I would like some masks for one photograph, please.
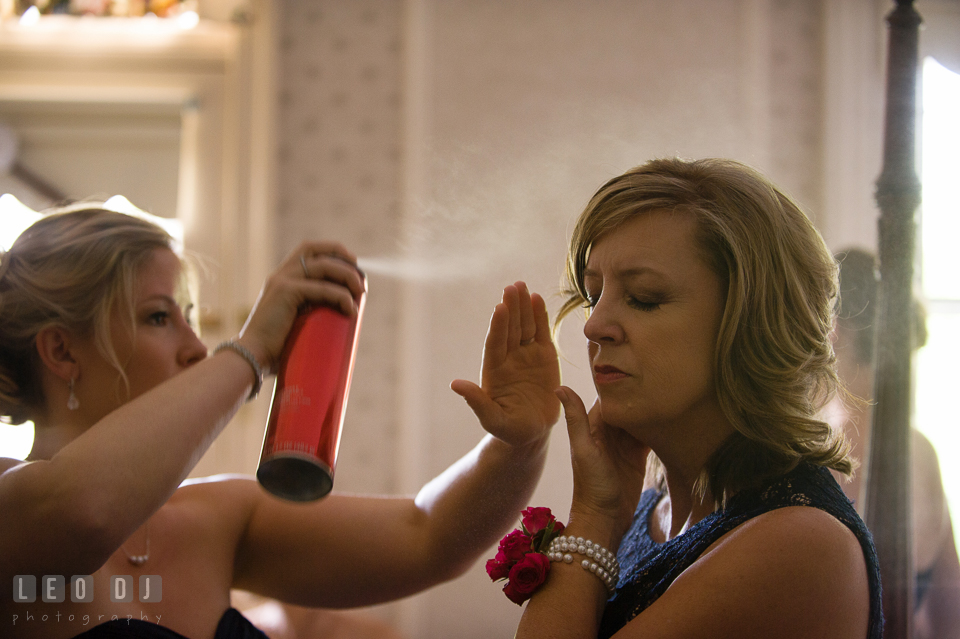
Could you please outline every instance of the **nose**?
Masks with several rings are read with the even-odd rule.
[[[180,365],[185,368],[205,359],[207,355],[207,349],[190,326],[186,324],[185,329],[184,342],[181,347],[178,356]]]
[[[615,300],[602,294],[600,298],[595,304],[584,326],[584,333],[588,340],[599,344],[606,343],[614,344],[622,342],[624,338],[623,328],[619,321],[618,310]]]

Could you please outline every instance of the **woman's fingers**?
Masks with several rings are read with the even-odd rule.
[[[519,345],[525,345],[532,343],[537,335],[537,326],[532,301],[532,297],[525,283],[520,280],[513,285],[517,288],[519,296],[519,312],[520,334]]]
[[[522,280],[504,288],[502,302],[508,314],[507,345],[509,349],[519,346],[527,346],[542,337],[549,340],[549,322],[545,304],[540,296],[536,294],[531,294],[526,284]]]
[[[301,276],[309,280],[318,280],[332,282],[347,288],[354,299],[358,299],[365,290],[365,281],[353,263],[336,254],[301,254],[298,259],[299,265],[297,276]]]
[[[299,311],[306,305],[322,305],[332,307],[349,316],[356,316],[358,301],[365,290],[364,278],[357,269],[355,256],[340,244],[333,242],[304,242],[295,251],[291,252],[280,266],[265,282],[254,308],[241,331],[241,338],[267,368],[271,369],[275,366],[289,331]]]
[[[503,292],[502,303],[508,314],[507,347],[511,349],[517,346],[521,340],[522,330],[520,318],[520,290],[514,285],[509,285],[504,288]]]
[[[508,345],[510,326],[508,308],[503,302],[496,306],[492,315],[484,345],[484,366],[489,365],[494,362],[501,362],[506,358]]]
[[[590,431],[588,415],[582,399],[571,389],[565,386],[560,386],[555,392],[563,407],[572,452],[574,455],[587,447],[593,447],[594,443]]]
[[[338,310],[349,317],[355,316],[358,311],[357,301],[352,290],[331,281],[308,280],[302,283],[302,296],[305,304],[327,306]]]
[[[531,313],[534,325],[534,338],[537,342],[550,344],[552,341],[549,316],[544,299],[538,293],[531,293]]]
[[[354,266],[356,265],[357,259],[355,255],[338,242],[320,241],[306,241],[302,243],[288,255],[284,262],[284,266],[298,266],[300,257],[307,259],[317,256],[329,256],[337,258]]]
[[[518,282],[503,289],[502,301],[496,306],[490,325],[485,346],[487,355],[498,356],[494,361],[500,361],[507,356],[508,352],[520,346],[525,346],[544,336],[549,342],[549,319],[545,304],[539,295],[530,293],[524,282]]]

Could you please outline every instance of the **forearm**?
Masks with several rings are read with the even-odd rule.
[[[552,562],[546,581],[534,594],[527,604],[516,634],[516,639],[534,638],[539,639],[595,639],[609,593],[603,581],[580,565],[585,557],[572,552],[572,563]],[[570,523],[563,532],[564,537],[584,537],[615,553],[619,546],[620,536],[610,522],[572,515]]]
[[[92,564],[104,559],[169,498],[242,403],[252,384],[250,365],[231,353],[224,353],[197,364],[113,412],[57,452],[50,460],[27,464],[7,473],[2,479],[0,503],[19,513],[17,531],[9,529],[3,537],[4,551],[16,552],[19,546],[46,548],[43,560],[51,562],[75,560]]]
[[[415,499],[332,495],[312,505],[297,506],[259,494],[239,552],[234,586],[300,605],[323,607],[348,607],[370,605],[409,596],[461,574],[518,521],[542,471],[546,454],[546,439],[519,449],[488,436],[476,447],[423,488]]]
[[[416,497],[415,504],[426,515],[424,532],[431,564],[435,569],[451,577],[463,571],[506,532],[518,523],[520,511],[526,507],[544,467],[546,456],[548,435],[524,447],[514,447],[488,435],[470,452],[425,486]]]

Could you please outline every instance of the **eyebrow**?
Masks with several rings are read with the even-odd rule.
[[[654,275],[661,278],[665,278],[665,275],[661,272],[651,267],[632,267],[616,271],[616,275],[623,278],[640,276],[646,274]],[[594,269],[585,268],[583,271],[583,277],[599,277],[600,273]]]
[[[178,302],[172,297],[167,295],[154,295],[140,301],[137,306],[151,302],[158,301],[163,301],[179,308],[180,306]]]

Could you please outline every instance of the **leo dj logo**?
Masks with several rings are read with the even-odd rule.
[[[46,575],[41,578],[40,589],[41,601],[45,603],[61,603],[65,601],[67,587],[65,577],[60,575]],[[70,578],[69,593],[70,601],[74,603],[88,603],[94,600],[94,580],[92,575],[75,575]],[[134,581],[131,575],[115,575],[110,577],[109,596],[112,603],[132,602],[134,595]],[[34,603],[37,598],[37,578],[32,575],[15,575],[13,583],[13,598],[15,603]],[[139,579],[137,594],[139,602],[160,602],[162,598],[162,581],[160,575],[141,575]]]

